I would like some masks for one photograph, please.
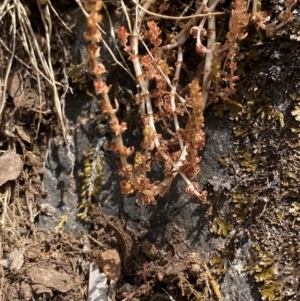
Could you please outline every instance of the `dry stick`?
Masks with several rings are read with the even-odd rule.
[[[30,42],[28,46],[27,39],[27,37],[31,35],[26,35],[25,31],[27,30],[22,27],[26,27],[20,18],[21,18],[21,14],[19,10],[18,8],[18,15],[20,23],[21,26],[20,26],[22,34],[19,38],[23,41],[23,45],[28,54],[28,55],[32,63],[37,66],[37,61],[33,51]],[[42,107],[42,98],[41,85],[40,80],[39,73],[36,74],[36,79],[38,88],[38,92],[40,108]],[[41,118],[41,112],[39,112],[39,115],[37,127],[35,138],[34,140],[35,142],[33,149],[35,150],[36,146],[36,142],[38,135],[40,126]],[[32,50],[29,50],[29,46],[30,44],[30,49]]]
[[[181,134],[179,133],[180,127],[177,114],[176,111],[175,96],[174,91],[176,91],[178,82],[179,80],[181,68],[183,60],[183,53],[181,45],[180,47],[179,45],[178,49],[176,67],[175,74],[174,76],[172,88],[170,101],[171,103],[171,108],[173,113],[173,117],[174,121],[175,131],[178,136],[179,143],[180,145],[180,149],[182,150],[184,146],[183,140]]]
[[[0,223],[1,234],[0,239],[0,258],[4,258],[2,257],[3,253],[3,246],[4,236],[4,232],[6,225],[6,219],[7,213],[8,201],[7,201],[10,197],[10,186],[7,182],[5,185],[4,183],[4,193],[0,193],[0,198],[2,210],[1,218]]]
[[[197,35],[196,40],[196,45],[201,45],[201,29],[204,28],[205,23],[207,20],[206,16],[205,18],[201,19],[200,23],[198,27]],[[207,5],[208,0],[204,0],[203,3],[203,5]]]
[[[255,16],[257,12],[257,4],[258,6],[257,0],[252,0],[252,16]]]
[[[171,159],[164,152],[159,150],[160,143],[156,135],[156,130],[153,117],[153,111],[148,89],[148,81],[145,80],[144,73],[140,64],[139,57],[138,58],[139,51],[139,47],[138,43],[139,39],[140,26],[146,11],[156,0],[149,0],[144,5],[145,10],[138,10],[138,5],[136,8],[136,20],[131,37],[131,44],[132,60],[137,80],[142,91],[142,102],[140,106],[140,112],[141,116],[149,116],[149,125],[152,130],[155,134],[154,140],[155,146],[160,154],[166,161]],[[145,195],[153,197],[159,193],[159,191],[152,191],[145,189],[141,192]],[[145,150],[146,155],[144,157],[143,161],[143,165],[146,165],[145,160],[147,160],[147,156],[148,149]],[[144,179],[146,182],[146,170],[144,170]]]
[[[156,137],[156,131],[153,119],[153,111],[148,89],[149,84],[149,80],[145,78],[143,70],[140,64],[138,55],[139,51],[138,41],[140,37],[139,33],[142,20],[144,16],[144,11],[139,11],[136,6],[136,21],[134,25],[133,31],[131,35],[131,52],[133,53],[132,60],[137,80],[139,84],[142,91],[142,101],[140,105],[140,112],[141,116],[149,115],[149,126],[145,124],[144,135],[144,154],[142,158],[142,164],[143,166],[142,171],[143,175],[144,187],[146,186],[147,176],[146,174],[147,170],[147,162],[149,154],[151,151],[151,146],[149,142],[153,133]],[[143,5],[147,8],[154,4],[156,0],[149,0]],[[152,194],[152,192],[146,192],[146,195]],[[157,140],[157,137],[153,138]],[[143,189],[143,194],[145,191]]]
[[[72,33],[72,31],[61,18],[52,5],[51,1],[49,0],[47,1],[47,5],[49,5],[51,9],[54,13],[56,16],[67,30],[71,33]]]
[[[58,32],[56,32],[56,35],[60,43],[63,50],[64,59],[62,59],[62,72],[64,77],[63,80],[64,86],[63,90],[64,90],[60,97],[61,101],[63,115],[65,119],[66,129],[67,127],[66,141],[65,139],[67,151],[67,155],[70,161],[70,168],[71,170],[69,176],[73,178],[73,174],[75,163],[76,158],[74,154],[71,150],[71,147],[74,146],[73,136],[69,134],[69,131],[68,120],[65,116],[65,98],[67,93],[69,89],[69,83],[68,79],[66,62],[67,60],[67,51],[63,44],[63,43]]]
[[[129,73],[134,81],[136,80],[129,70],[129,68],[123,55],[121,51],[119,46],[117,44],[115,33],[115,29],[112,21],[108,10],[104,2],[102,4],[107,16],[110,26],[110,31],[109,31],[114,44],[115,48],[117,51],[119,55],[126,67],[126,68],[129,72]]]
[[[154,13],[150,11],[141,5],[135,0],[132,0],[139,8],[148,14],[159,18],[174,20],[183,20],[195,18],[200,17],[209,17],[215,15],[220,15],[225,13],[219,12],[210,13],[202,14],[197,14],[197,13],[191,16],[169,16],[156,13]]]
[[[173,49],[184,44],[189,37],[191,35],[187,34],[187,33],[192,25],[193,23],[193,19],[191,19],[184,25],[182,29],[174,39],[174,40],[175,41],[170,44],[163,46],[163,48],[165,51]],[[208,0],[205,0],[205,2],[199,6],[196,10],[195,14],[200,14],[203,10],[206,5],[207,1]]]
[[[39,10],[40,11],[45,30],[46,41],[48,58],[48,65],[49,75],[53,83],[54,81],[55,83],[55,77],[54,72],[52,67],[51,56],[51,50],[50,41],[52,33],[52,25],[48,2],[44,7],[41,6],[40,1],[37,1]],[[65,141],[67,141],[67,131],[65,126],[66,124],[65,115],[63,110],[62,109],[62,105],[60,100],[59,97],[56,85],[53,85],[53,89],[54,103],[57,114],[59,120],[63,135]]]
[[[16,31],[16,19],[15,6],[13,9],[13,14],[10,10],[9,13],[11,14],[13,30],[12,35],[12,54],[8,62],[5,75],[3,82],[3,86],[2,91],[0,94],[0,124],[1,122],[3,109],[4,109],[6,98],[6,94],[8,79],[10,72],[14,55],[15,51],[15,47]]]
[[[19,236],[17,231],[15,231],[13,224],[9,216],[8,211],[9,201],[11,197],[11,187],[12,183],[8,182],[3,185],[4,187],[4,193],[0,193],[0,199],[2,211],[0,223],[0,258],[3,258],[3,250],[5,238],[5,234],[10,235],[7,233],[12,232],[14,237],[15,235],[19,240],[21,239]],[[8,225],[8,223],[9,222],[11,226],[11,230]],[[3,286],[3,282],[1,282],[1,287]],[[2,273],[3,276],[6,273]],[[2,270],[2,266],[1,264],[1,268]]]
[[[209,53],[212,51],[206,47],[202,45],[201,38],[201,34],[202,30],[204,27],[205,23],[207,20],[207,18],[203,18],[200,23],[198,27],[197,35],[196,40],[196,47],[201,47],[201,50],[202,48],[205,54],[208,53]]]
[[[215,17],[213,17],[208,21],[214,24],[211,28],[209,24],[208,26],[208,36],[207,47],[203,46],[201,42],[201,33],[207,20],[207,18],[203,18],[200,23],[198,27],[196,42],[197,47],[201,47],[201,49],[205,54],[205,63],[203,79],[202,88],[202,93],[204,104],[205,106],[206,104],[208,99],[209,91],[211,84],[211,61],[213,58],[213,48],[216,40],[215,25]],[[214,10],[217,5],[220,1],[221,0],[213,0],[215,1],[210,1],[209,6],[210,10]],[[207,3],[207,0],[205,0],[205,3]]]
[[[148,88],[148,82],[145,78],[143,70],[140,64],[139,57],[138,58],[139,50],[139,44],[138,46],[140,28],[141,22],[145,14],[145,11],[141,11],[136,8],[136,21],[134,25],[133,31],[131,35],[131,46],[132,60],[135,72],[136,78],[138,82],[142,92],[142,101],[140,105],[140,112],[141,116],[149,115],[149,125],[151,129],[150,131],[146,129],[147,125],[145,125],[145,131],[149,132],[148,134],[152,136],[151,130],[155,133],[154,142],[157,148],[160,144],[156,135],[156,131],[153,116],[153,111],[149,93]],[[146,181],[146,167],[147,155],[150,150],[148,143],[146,144],[143,160],[143,169],[144,181]],[[147,10],[156,0],[150,0],[145,3],[144,6]],[[143,194],[154,196],[155,192],[151,192],[147,190],[143,190]],[[146,138],[145,134],[145,139],[149,140],[150,138]]]
[[[195,0],[191,0],[189,4],[187,5],[183,11],[180,16],[181,16],[185,15],[188,11],[190,8],[191,10],[191,8],[194,4]]]
[[[18,4],[17,8],[19,19],[22,26],[20,26],[24,37],[29,37],[33,40],[34,50],[31,46],[31,43],[29,43],[31,51],[29,51],[28,45],[26,46],[27,42],[23,38],[23,44],[27,50],[32,61],[33,56],[35,59],[35,52],[36,52],[45,71],[47,75],[50,79],[53,84],[52,85],[54,96],[55,105],[60,122],[61,120],[61,125],[64,137],[66,137],[66,132],[63,121],[63,118],[59,101],[57,89],[55,83],[54,73],[52,67],[51,58],[50,45],[49,30],[51,30],[51,20],[47,19],[50,23],[48,27],[48,25],[42,10],[41,13],[42,19],[44,23],[46,35],[47,44],[48,52],[48,61],[49,65],[48,65],[44,56],[40,49],[40,48],[34,33],[29,20],[25,9],[21,3],[17,2]],[[36,65],[33,63],[34,67]],[[48,11],[49,14],[49,8]]]
[[[91,236],[87,234],[87,237],[95,243],[100,247],[104,247],[104,245],[100,242],[96,240],[96,239]]]
[[[213,58],[213,54],[212,51],[207,53],[206,53],[203,79],[202,92],[202,96],[204,104],[204,108],[205,107],[208,99],[210,87],[211,87],[211,81],[206,82],[208,77],[209,77],[211,70],[211,62]],[[208,31],[207,48],[208,50],[212,50],[216,41],[216,33],[215,20],[215,16],[210,16],[212,17],[208,19],[208,28],[207,33]],[[209,7],[217,1],[209,0],[208,5]]]
[[[24,36],[28,38],[23,42],[27,43],[26,41],[27,39],[31,39],[32,41],[29,45],[33,52],[29,52],[30,55],[34,55],[34,52],[36,52],[46,74],[52,80],[50,76],[50,71],[47,64],[46,60],[43,54],[40,50],[40,48],[35,35],[32,28],[25,9],[22,4],[18,1],[19,5],[17,7],[18,16],[19,20],[22,25],[21,28],[22,34],[26,34]],[[27,44],[27,49],[29,49],[28,45]],[[34,48],[31,47],[33,44]]]
[[[149,118],[149,125],[156,134],[156,130],[154,122],[152,105],[149,93],[147,86],[137,55],[134,55],[133,59],[133,65],[136,66],[135,70],[139,84],[142,90],[142,96],[143,100],[140,106],[141,115],[147,115]],[[176,163],[161,149],[161,145],[159,140],[156,135],[153,139],[156,148],[158,152],[165,161],[170,163],[175,171],[181,166]],[[138,45],[138,35],[131,35],[132,39],[131,38],[132,43],[131,44],[132,50],[136,53],[134,50],[138,51],[137,47],[135,48],[133,47]],[[162,192],[159,190],[153,191],[146,189],[141,192],[145,195],[150,196],[155,196]],[[174,177],[169,175],[159,186],[170,186],[171,183]]]
[[[42,73],[42,71],[38,69],[37,65],[33,65],[35,64],[31,61],[30,63],[34,66],[32,67],[31,67],[27,64],[21,59],[16,55],[14,55],[14,58],[23,65],[29,70],[32,70],[36,72],[40,75],[52,86],[53,86],[53,84],[46,75]],[[11,54],[12,54],[12,51],[5,45],[4,41],[0,38],[0,43],[5,49],[5,50]],[[62,86],[62,84],[58,82],[57,82],[53,83],[55,84],[58,86]],[[33,78],[35,78],[34,75]]]
[[[1,21],[8,11],[12,9],[15,6],[13,5],[9,5],[10,0],[7,0],[3,2],[0,6],[0,21]]]
[[[150,101],[149,92],[146,84],[145,81],[144,73],[140,64],[138,55],[139,53],[139,44],[138,46],[140,27],[141,23],[146,12],[142,11],[138,11],[137,6],[136,8],[136,19],[132,34],[131,35],[131,43],[132,61],[135,72],[136,78],[142,91],[142,102],[140,106],[140,112],[142,116],[146,114],[145,105],[145,103]],[[147,8],[151,6],[156,0],[150,0],[145,3],[145,7]],[[150,112],[146,111],[150,114],[152,110],[150,105],[149,108]],[[152,122],[153,124],[153,115],[152,117]],[[150,125],[153,127],[152,124]]]
[[[18,15],[20,22],[20,28],[22,33],[21,40],[23,41],[23,45],[28,54],[29,57],[31,61],[31,64],[36,67],[35,71],[36,71],[36,78],[38,86],[38,91],[40,107],[41,109],[42,103],[42,96],[40,78],[39,74],[42,72],[37,72],[39,70],[37,66],[38,65],[34,51],[31,43],[27,43],[27,38],[31,36],[28,32],[26,25],[27,23],[27,26],[31,27],[30,23],[26,22],[24,24],[22,17],[21,11],[18,9]],[[39,130],[41,121],[41,112],[39,109],[39,116],[36,133],[35,138],[35,143],[39,134]],[[40,53],[39,47],[35,50]],[[52,81],[52,86],[55,86],[55,82]],[[36,143],[34,144],[34,150],[36,147]]]
[[[121,0],[121,5],[126,18],[129,30],[129,32],[133,33],[132,32],[132,28],[130,18],[127,12],[127,8],[123,0]]]
[[[27,192],[26,190],[25,193],[25,197],[27,206],[30,216],[30,222],[33,223],[34,223],[34,216],[32,208],[32,199],[28,197],[28,191],[30,191],[31,189],[32,184],[32,180],[30,179],[28,180],[29,186],[29,188]]]
[[[5,183],[5,190],[4,194],[2,194],[0,194],[1,201],[5,201],[4,202],[2,205],[3,209],[5,209],[2,214],[1,223],[3,227],[7,226],[6,223],[7,222],[9,223],[11,228],[7,227],[6,231],[11,232],[20,240],[21,240],[20,234],[16,231],[15,226],[13,222],[14,220],[15,222],[14,214],[12,214],[13,216],[13,220],[10,217],[8,211],[9,205],[9,201],[11,198],[11,193],[12,189],[11,187],[11,183]],[[4,215],[7,218],[5,219],[4,220]],[[2,200],[3,195],[4,195],[4,198]],[[14,204],[11,205],[14,206]]]
[[[38,92],[39,102],[40,109],[38,112],[38,122],[36,128],[36,132],[34,140],[33,152],[35,152],[37,145],[37,141],[39,133],[40,126],[42,118],[42,112],[41,114],[42,106],[42,95],[41,82],[39,73],[36,73],[36,79],[38,88]],[[33,55],[32,59],[35,65],[38,65],[35,55],[34,57]],[[33,220],[32,221],[33,223]]]
[[[137,16],[135,25],[133,31],[131,35],[131,42],[132,60],[134,67],[137,79],[142,91],[142,103],[140,106],[140,111],[143,116],[146,111],[149,118],[149,124],[156,134],[156,129],[154,123],[152,106],[148,90],[138,56],[138,49],[139,29],[141,20],[143,20],[144,14],[147,10],[147,6],[149,6],[156,1],[150,0],[152,1],[147,1],[144,5],[145,10],[137,12]],[[176,163],[161,149],[159,140],[156,136],[153,140],[156,148],[161,157],[167,162],[173,166],[172,174],[168,176],[159,184],[157,189],[154,191],[146,189],[142,191],[143,194],[149,196],[154,197],[167,189],[165,188],[170,186],[175,176],[179,173],[185,181],[190,192],[197,196],[200,200],[201,195],[194,187],[190,180],[186,176],[184,173],[179,171],[180,167],[182,166],[182,162],[185,158],[187,153],[186,151],[186,147],[183,148],[180,158]]]
[[[131,38],[131,42],[132,60],[134,67],[137,79],[142,91],[142,103],[140,106],[141,115],[145,115],[146,113],[149,118],[149,124],[152,129],[156,132],[153,116],[153,111],[148,89],[146,84],[142,68],[139,61],[138,54],[138,50],[139,28],[144,16],[145,12],[147,12],[148,7],[156,1],[152,0],[148,1],[144,4],[144,10],[137,12],[137,16],[136,21]],[[143,190],[142,192],[144,195],[153,197],[162,192],[165,191],[166,187],[170,186],[175,176],[179,173],[182,177],[186,183],[189,190],[191,192],[199,198],[201,198],[201,194],[195,189],[193,185],[183,172],[178,171],[182,165],[182,161],[185,160],[186,154],[186,147],[183,148],[182,153],[178,162],[173,161],[168,154],[167,154],[161,149],[159,140],[156,135],[153,140],[156,148],[161,157],[167,162],[173,166],[172,174],[168,176],[160,183],[155,191],[147,189]]]

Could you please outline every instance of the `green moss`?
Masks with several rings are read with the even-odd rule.
[[[59,232],[62,231],[68,220],[68,215],[63,215],[59,217],[59,221],[58,224],[54,229],[55,232]]]
[[[217,233],[215,234],[221,235],[225,237],[229,234],[228,233],[232,230],[233,225],[224,221],[223,219],[219,217],[215,217],[212,222],[210,230],[213,233]]]
[[[77,215],[80,220],[84,222],[89,222],[89,217],[92,212],[94,208],[93,199],[96,200],[98,199],[101,192],[102,183],[103,175],[103,166],[104,158],[101,151],[100,152],[99,147],[94,148],[90,146],[86,157],[83,164],[83,170],[81,174],[83,181],[82,180],[81,197],[81,203],[79,207],[80,212]]]
[[[229,193],[226,192],[226,202],[234,213],[229,217],[224,216],[220,224],[213,214],[212,221],[212,228],[214,233],[222,235],[223,224],[229,224],[233,226],[233,230],[228,234],[224,243],[225,247],[214,254],[210,261],[213,271],[220,276],[224,276],[230,267],[230,263],[234,261],[237,251],[236,247],[246,243],[248,255],[244,270],[253,275],[263,300],[272,301],[279,301],[296,300],[299,292],[298,275],[300,268],[299,259],[300,205],[299,179],[300,175],[300,151],[299,134],[300,108],[298,96],[288,98],[285,104],[285,108],[295,108],[291,111],[285,109],[278,101],[278,89],[274,90],[267,85],[266,78],[260,74],[266,71],[262,68],[256,77],[252,75],[246,78],[238,91],[244,99],[242,103],[244,110],[235,124],[234,131],[235,140],[233,148],[230,154],[221,158],[220,163],[231,171],[237,181]],[[248,62],[244,68],[254,69],[254,63]],[[257,64],[260,60],[253,57],[251,59]],[[235,97],[239,97],[238,93]]]

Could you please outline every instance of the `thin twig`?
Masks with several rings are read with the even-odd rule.
[[[222,15],[225,13],[221,12],[215,12],[211,13],[211,12],[204,14],[196,14],[189,16],[169,16],[151,12],[138,3],[136,0],[132,0],[139,8],[147,13],[147,14],[160,18],[172,20],[184,20],[191,19],[199,17],[208,17],[218,15]]]
[[[47,3],[47,5],[48,3],[50,7],[52,11],[53,11],[56,16],[67,30],[71,33],[72,33],[72,31],[61,18],[56,11],[53,6],[50,0],[48,0]]]
[[[9,59],[6,67],[6,71],[3,82],[3,89],[1,84],[0,90],[2,87],[2,91],[0,94],[0,122],[1,124],[2,117],[2,113],[5,105],[6,99],[6,94],[8,79],[10,72],[12,64],[15,51],[16,41],[16,20],[15,7],[13,7],[9,12],[11,16],[12,28],[12,53]],[[1,79],[0,82],[2,81]]]
[[[14,58],[29,70],[34,70],[32,71],[39,73],[52,87],[54,84],[58,86],[62,86],[62,84],[56,81],[54,83],[51,81],[49,79],[36,65],[35,66],[33,62],[29,62],[34,66],[32,67],[27,64],[15,54],[14,57]],[[3,41],[0,36],[0,41],[1,45],[5,48],[5,50],[11,54],[12,54],[12,51],[5,45],[4,41]],[[32,75],[33,77],[35,76],[33,75]]]
[[[206,105],[208,98],[211,82],[206,80],[210,74],[211,70],[211,64],[213,57],[213,56],[212,52],[207,52],[205,58],[205,62],[203,79],[202,94],[204,105]],[[212,17],[208,19],[208,30],[206,30],[210,33],[207,42],[207,47],[205,47],[209,50],[212,50],[214,45],[216,41],[216,33],[215,16],[212,16]],[[208,5],[210,7],[217,1],[211,0],[209,0]]]
[[[39,1],[38,2],[38,7],[40,11],[43,23],[45,28],[46,44],[47,46],[48,64],[49,75],[53,83],[54,81],[55,83],[55,79],[51,58],[51,49],[50,42],[52,31],[52,24],[51,17],[48,4],[42,7]],[[56,85],[53,85],[53,89],[54,103],[62,131],[65,142],[67,138],[66,123],[66,121],[64,113],[62,109],[62,106],[61,101],[59,98],[57,89]]]
[[[95,239],[91,236],[89,235],[87,235],[87,237],[99,246],[102,247],[104,247],[104,245],[99,242],[99,241]]]

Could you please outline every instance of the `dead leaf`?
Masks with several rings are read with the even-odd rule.
[[[33,152],[29,151],[27,151],[25,156],[27,160],[26,163],[30,166],[32,166],[32,168],[35,174],[39,174],[41,175],[45,173],[45,171],[42,166],[43,166],[43,164],[42,159],[38,156],[36,156]]]
[[[14,98],[14,103],[17,108],[21,108],[20,107],[28,109],[32,108],[39,103],[39,97],[35,90],[33,89],[25,89],[22,94],[23,95]]]
[[[31,139],[29,135],[24,131],[23,127],[16,125],[15,124],[15,128],[20,138],[24,141],[28,143],[31,143]]]
[[[46,285],[37,284],[33,284],[32,287],[33,290],[36,295],[41,295],[43,294],[51,296],[52,294],[52,290],[45,286]]]
[[[24,281],[22,281],[20,287],[20,289],[23,300],[28,301],[32,300],[33,299],[32,296],[32,290],[29,284]]]
[[[143,252],[149,259],[154,260],[155,260],[161,257],[161,253],[154,244],[152,244],[149,240],[145,239],[142,243],[142,248]]]
[[[0,186],[1,186],[8,181],[17,179],[19,176],[23,168],[23,163],[20,156],[13,151],[8,151],[0,157]]]
[[[48,203],[42,203],[44,204],[40,204],[40,212],[48,216],[53,216],[55,215],[57,211],[53,206]]]
[[[87,235],[85,235],[82,237],[83,245],[83,252],[90,252],[91,250],[90,242]]]
[[[7,87],[7,91],[10,97],[11,96],[13,98],[21,96],[22,92],[22,87],[20,77],[21,76],[17,73],[19,72],[14,72],[12,73],[11,73],[8,79]]]
[[[1,261],[1,265],[5,267],[10,269],[12,271],[19,271],[22,266],[24,262],[24,256],[22,251],[14,249],[8,256],[7,258]]]
[[[27,271],[27,275],[31,278],[32,284],[39,284],[44,286],[48,288],[54,289],[60,292],[65,293],[71,290],[72,289],[71,285],[73,282],[72,278],[67,274],[58,272],[50,269],[51,268],[45,269],[38,267],[33,267]]]

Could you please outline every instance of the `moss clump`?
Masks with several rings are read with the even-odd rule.
[[[81,192],[81,203],[79,207],[80,211],[77,216],[81,221],[85,222],[89,222],[89,217],[92,212],[94,208],[94,204],[92,203],[92,199],[97,200],[101,192],[102,181],[103,177],[103,167],[104,157],[102,152],[100,149],[100,143],[97,143],[97,146],[95,147],[90,146],[86,157],[83,164],[83,170],[81,174],[82,178],[83,178]]]
[[[214,214],[212,222],[213,232],[222,235],[223,225],[229,224],[233,226],[224,243],[225,247],[211,257],[210,263],[217,275],[224,276],[234,261],[247,256],[244,270],[250,273],[256,281],[263,300],[274,301],[299,300],[299,272],[300,268],[299,259],[300,205],[299,198],[300,156],[299,129],[300,113],[298,104],[299,98],[296,94],[293,84],[285,88],[287,82],[294,83],[293,74],[298,68],[296,64],[287,64],[293,55],[284,56],[282,51],[274,48],[271,43],[268,48],[266,44],[260,57],[253,57],[245,63],[245,69],[257,70],[257,73],[244,74],[243,85],[237,90],[236,99],[242,99],[241,104],[244,110],[236,121],[234,129],[235,141],[230,154],[219,161],[231,171],[234,182],[230,191],[223,192],[228,212],[234,212],[230,216],[223,213],[221,208],[222,224]],[[281,54],[283,58],[280,64],[271,60],[270,64],[281,70],[278,81],[274,84],[271,77],[266,81],[265,75],[270,69],[268,65],[264,65],[258,70],[254,67],[264,60],[271,53]],[[284,65],[289,65],[289,72],[284,72]],[[239,250],[243,250],[243,256],[239,255]]]

